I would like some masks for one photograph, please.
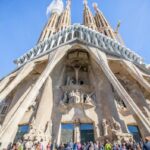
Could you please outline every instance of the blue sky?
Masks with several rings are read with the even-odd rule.
[[[44,26],[48,18],[46,15],[46,11],[47,7],[52,0],[0,0],[0,78],[6,75],[16,68],[16,65],[13,64],[13,60],[20,56],[35,45]],[[143,57],[146,63],[150,63],[150,28],[150,0],[89,0],[89,6],[94,13],[92,6],[92,2],[97,2],[100,8],[107,19],[114,29],[116,26],[119,19],[123,23],[121,24],[120,33],[122,37],[125,42],[126,46],[133,50],[139,54]],[[72,0],[72,23],[82,23],[83,17],[82,13],[83,11],[83,4],[82,0]]]

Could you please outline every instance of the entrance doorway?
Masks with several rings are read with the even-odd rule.
[[[93,141],[94,143],[94,133],[93,124],[81,124],[80,127],[81,138],[81,142],[84,143],[89,141]]]
[[[76,142],[77,139],[73,139],[78,137],[79,139],[77,140],[82,142],[82,143],[90,141],[94,141],[94,129],[93,124],[89,123],[72,124],[70,123],[66,124],[62,123],[61,126],[61,142],[63,143],[67,143],[71,141]],[[79,130],[79,132],[77,132],[77,131],[77,126]],[[80,133],[80,137],[79,135]]]
[[[67,143],[74,140],[74,125],[72,124],[61,124],[61,142],[63,143]]]
[[[138,126],[134,125],[128,125],[128,129],[129,131],[133,136],[134,140],[138,143],[141,141],[141,136]]]

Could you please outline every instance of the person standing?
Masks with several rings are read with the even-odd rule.
[[[77,143],[74,143],[73,148],[73,150],[78,150]]]
[[[114,144],[113,149],[114,150],[120,150],[120,146],[118,144]]]
[[[94,150],[99,150],[99,142],[97,140],[94,144]]]
[[[51,143],[49,141],[46,147],[46,150],[51,150]]]
[[[112,146],[110,142],[109,142],[107,139],[104,147],[104,150],[112,150]]]
[[[92,141],[90,143],[89,150],[94,150],[94,145]]]
[[[145,143],[143,145],[143,150],[150,150],[150,137],[146,137],[145,139]]]
[[[77,145],[77,150],[81,150],[82,148],[82,146],[80,142],[78,142]]]
[[[126,145],[125,143],[122,143],[121,148],[121,150],[127,150]]]

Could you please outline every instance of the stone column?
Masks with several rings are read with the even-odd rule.
[[[16,101],[17,101],[16,103],[15,105],[14,103],[14,105],[8,112],[3,123],[2,127],[5,127],[7,124],[11,119],[15,113],[15,112],[20,106],[20,105],[28,94],[29,94],[30,91],[32,86],[30,86],[26,89],[24,89],[24,93],[22,93],[22,95],[18,100],[18,102],[17,99],[16,95],[12,101]],[[18,97],[19,92],[22,92],[22,89],[21,89],[20,90],[19,89],[17,93],[16,93]]]
[[[52,81],[51,77],[49,76],[43,88],[41,99],[39,105],[36,116],[35,121],[36,130],[37,129],[44,131],[47,123],[50,122],[48,125],[52,124],[51,123],[51,120],[50,120],[52,112],[53,102],[53,96]],[[49,137],[50,135],[52,133],[49,133]]]
[[[0,135],[0,141],[2,144],[2,148],[3,148],[7,147],[8,143],[12,140],[11,137],[12,136],[11,134],[14,128],[14,127],[18,126],[18,125],[24,114],[26,110],[27,110],[31,103],[35,101],[37,96],[39,93],[39,91],[43,85],[44,81],[45,82],[49,75],[52,71],[55,66],[71,47],[72,46],[65,46],[65,49],[62,45],[62,47],[53,52],[50,56],[48,64],[43,72],[29,93],[25,98],[24,100],[16,110],[12,117],[7,124],[7,125],[2,127]]]
[[[103,71],[107,77],[110,82],[118,93],[118,94],[124,101],[127,106],[128,107],[129,107],[132,112],[138,116],[138,117],[141,121],[143,125],[143,126],[147,132],[147,136],[150,132],[150,124],[136,104],[135,104],[133,100],[123,87],[113,73],[109,67],[107,60],[106,54],[99,50],[95,48],[91,48],[91,52],[93,56],[101,67]],[[145,131],[145,136],[146,134],[146,133]]]
[[[61,130],[61,124],[59,124],[58,134],[57,139],[57,144],[60,145],[61,143],[61,132],[62,128]]]
[[[8,95],[9,93],[10,95],[10,91],[11,93],[13,89],[24,79],[25,79],[34,68],[35,64],[32,62],[30,63],[28,63],[24,66],[23,67],[19,73],[18,71],[18,74],[14,80],[0,93],[0,102],[4,100]]]
[[[81,141],[80,128],[80,124],[76,124],[74,127],[74,142],[80,142]]]

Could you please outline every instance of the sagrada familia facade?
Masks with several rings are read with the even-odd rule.
[[[67,142],[71,140],[75,142],[82,142],[108,139],[113,142],[115,142],[132,139],[138,141],[146,136],[150,136],[150,67],[144,63],[143,58],[125,46],[119,36],[117,31],[114,31],[96,4],[94,4],[95,14],[93,15],[86,0],[84,0],[83,20],[83,24],[71,24],[71,0],[68,0],[64,9],[62,0],[53,0],[49,8],[51,14],[48,21],[41,34],[36,46],[31,49],[19,58],[15,60],[17,67],[14,71],[0,80],[0,141],[2,148],[7,146],[11,142],[23,139],[32,143],[39,140],[55,142],[58,144]]]

